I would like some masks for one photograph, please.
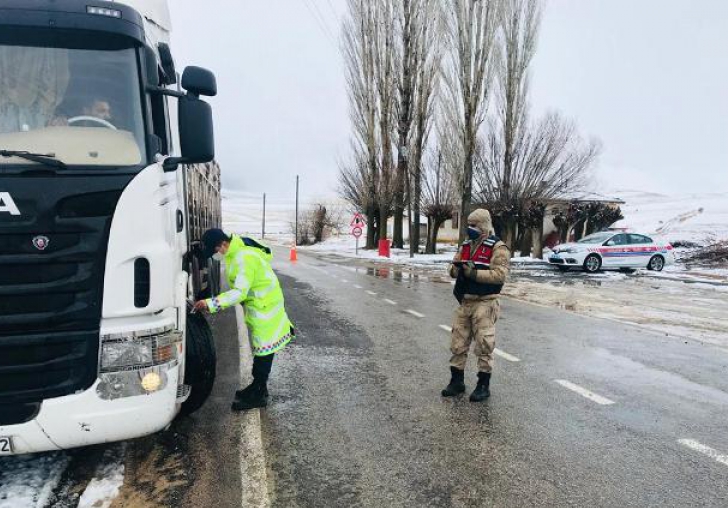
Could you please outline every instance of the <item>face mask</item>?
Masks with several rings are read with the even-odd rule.
[[[212,257],[213,260],[220,262],[224,260],[224,256],[222,253],[216,252]]]
[[[480,237],[482,233],[477,229],[472,227],[468,227],[467,232],[468,235],[471,240],[476,240]]]

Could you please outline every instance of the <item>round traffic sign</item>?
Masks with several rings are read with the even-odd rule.
[[[358,227],[354,227],[352,230],[351,234],[356,238],[357,238],[361,237],[363,233],[362,228]]]

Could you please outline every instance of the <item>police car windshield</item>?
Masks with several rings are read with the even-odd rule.
[[[615,234],[610,232],[604,233],[596,233],[585,237],[576,243],[589,244],[598,244],[603,243],[610,239]]]

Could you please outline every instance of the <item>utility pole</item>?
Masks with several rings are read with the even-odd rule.
[[[296,189],[295,212],[295,232],[294,245],[298,246],[297,245],[298,239],[299,221],[298,223],[299,217],[299,174],[296,177]]]
[[[266,215],[266,193],[264,193],[263,196],[263,206],[262,227],[262,239],[265,239],[265,235]]]

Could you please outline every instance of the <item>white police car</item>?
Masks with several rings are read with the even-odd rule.
[[[587,236],[575,243],[569,243],[556,246],[548,259],[549,264],[554,265],[563,272],[572,268],[579,268],[589,273],[593,273],[603,269],[617,269],[629,271],[639,268],[645,268],[655,271],[660,271],[666,266],[673,264],[675,260],[673,248],[669,243],[659,243],[644,235],[624,232],[606,231]]]

